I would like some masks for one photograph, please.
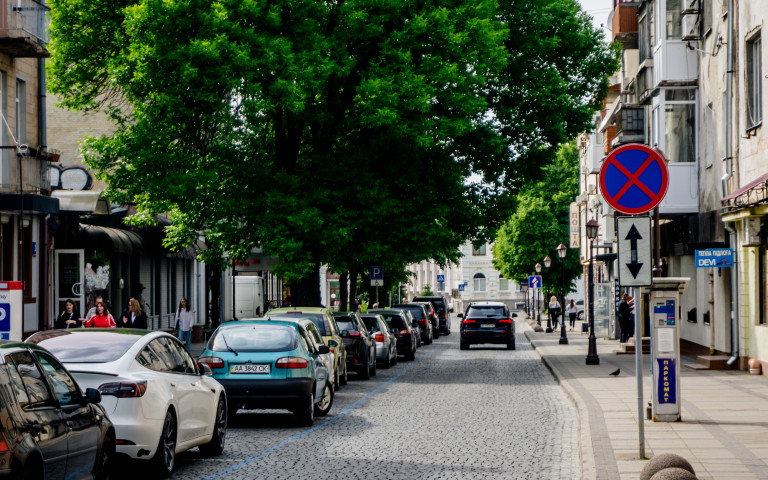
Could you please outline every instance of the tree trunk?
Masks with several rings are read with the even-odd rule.
[[[357,279],[359,272],[359,267],[354,267],[350,269],[349,276],[349,285],[350,283],[349,292],[349,302],[350,306],[349,310],[353,311],[357,309]]]
[[[290,284],[291,306],[319,307],[321,305],[320,284],[320,265],[316,264],[311,274],[297,282]]]
[[[347,311],[348,307],[348,300],[349,296],[348,287],[348,278],[349,276],[347,271],[339,276],[339,296],[340,294],[339,303],[339,311]]]

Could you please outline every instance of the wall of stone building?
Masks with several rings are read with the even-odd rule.
[[[26,84],[26,139],[19,139],[20,143],[24,143],[33,148],[39,147],[38,122],[38,60],[34,58],[12,58],[5,54],[0,54],[0,69],[6,72],[7,80],[7,86],[5,94],[5,99],[7,106],[7,120],[14,137],[18,137],[15,130],[16,114],[15,102],[16,96],[16,79],[23,80]],[[8,127],[3,123],[2,128],[6,129]],[[12,141],[8,135],[8,142]]]

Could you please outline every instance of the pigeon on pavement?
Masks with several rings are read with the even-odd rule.
[[[616,370],[615,371],[610,373],[609,375],[613,376],[617,376],[619,375],[621,370],[620,369],[620,368]]]

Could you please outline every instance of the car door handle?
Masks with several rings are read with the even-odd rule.
[[[72,431],[74,427],[74,425],[72,421],[67,421],[66,423],[66,427],[67,425],[69,431]]]
[[[41,434],[42,430],[42,425],[36,422],[35,422],[29,425],[29,427],[33,436],[38,436]]]

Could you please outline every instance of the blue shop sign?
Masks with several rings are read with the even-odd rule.
[[[695,250],[695,263],[697,268],[732,267],[734,262],[733,248],[717,248],[715,249]]]

